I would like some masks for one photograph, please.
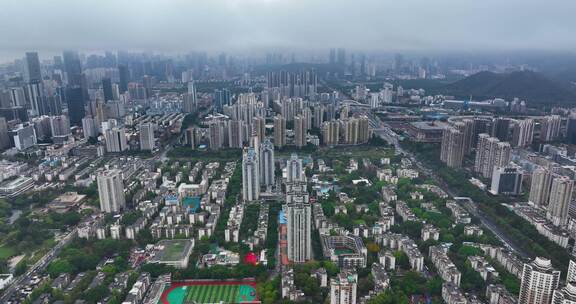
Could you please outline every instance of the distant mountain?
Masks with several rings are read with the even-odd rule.
[[[547,104],[576,103],[576,90],[561,82],[547,78],[541,74],[530,71],[519,71],[506,74],[501,74],[489,72],[480,72],[458,81],[439,89],[443,94],[452,95],[462,98],[468,98],[471,94],[473,99],[502,98],[509,100],[515,97],[525,100],[533,104]]]

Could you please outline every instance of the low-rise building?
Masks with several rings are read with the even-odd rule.
[[[31,189],[34,185],[34,181],[32,178],[24,176],[19,176],[13,179],[7,179],[0,183],[0,197],[6,197],[10,198],[14,197]]]
[[[463,208],[455,201],[451,200],[450,200],[446,202],[446,207],[451,210],[452,214],[452,216],[457,223],[464,224],[470,224],[471,222],[471,218],[468,212]]]
[[[401,217],[402,217],[403,221],[409,221],[420,222],[420,220],[413,212],[404,201],[397,201],[396,204],[396,213]]]
[[[475,247],[481,249],[484,253],[484,254],[497,262],[513,275],[520,279],[521,277],[524,264],[515,254],[504,248],[499,246],[491,245],[487,244],[469,243],[465,243],[465,245]]]
[[[378,293],[384,292],[385,290],[389,288],[390,284],[390,278],[388,274],[384,265],[377,263],[373,263],[371,269],[371,273],[374,280],[374,290]]]
[[[136,304],[141,303],[148,289],[151,285],[151,277],[149,273],[142,273],[132,287],[128,293],[122,304]]]
[[[423,189],[433,193],[439,197],[440,198],[445,199],[449,197],[447,193],[439,187],[435,185],[429,184],[422,184],[420,185],[416,185],[417,188]]]
[[[449,246],[445,244],[433,246],[429,246],[429,255],[441,278],[446,282],[450,282],[458,286],[460,285],[461,277],[461,273],[449,258],[447,254]]]
[[[417,170],[413,169],[405,168],[401,168],[403,169],[398,169],[396,172],[396,176],[397,174],[398,178],[402,178],[415,179],[419,177],[419,173]]]
[[[468,256],[467,260],[469,261],[473,269],[479,273],[482,278],[486,281],[490,279],[493,279],[498,278],[499,275],[495,268],[490,265],[483,256]]]
[[[240,232],[240,228],[242,221],[244,213],[244,204],[237,204],[230,209],[230,213],[228,218],[227,227],[224,234],[226,242],[235,242],[235,243],[239,242]]]
[[[464,234],[467,236],[482,236],[483,234],[483,230],[480,226],[476,225],[466,225],[464,228]]]
[[[396,263],[396,259],[394,254],[392,251],[388,250],[380,250],[378,253],[378,258],[379,264],[381,264],[387,270],[395,270]]]
[[[303,292],[297,288],[294,282],[294,273],[293,269],[289,268],[284,268],[281,274],[281,294],[282,298],[287,299],[291,301],[299,301],[304,300],[305,296]]]
[[[517,297],[513,295],[502,285],[497,285],[491,284],[486,287],[486,298],[489,304],[517,304]]]
[[[85,199],[86,195],[79,194],[76,192],[66,192],[56,198],[47,205],[49,209],[58,213],[64,213],[70,210],[79,206],[81,202]]]
[[[188,266],[189,258],[192,252],[194,245],[194,239],[180,239],[176,240],[161,240],[158,244],[154,246],[151,258],[148,262],[162,264],[175,267],[176,268],[183,269]]]
[[[437,241],[439,239],[440,231],[439,229],[431,224],[424,224],[421,230],[421,237],[423,241],[426,241],[430,239]]]
[[[434,142],[439,143],[442,139],[443,130],[448,126],[444,123],[431,122],[421,121],[417,121],[415,122],[411,122],[406,124],[405,129],[411,140],[417,142]]]
[[[525,205],[516,204],[513,209],[514,212],[534,226],[539,233],[547,238],[553,242],[564,248],[568,248],[569,244],[570,237],[569,232],[559,226],[555,226],[551,221],[547,219],[544,211],[531,206]]]
[[[51,284],[51,288],[60,290],[64,290],[68,285],[70,283],[71,277],[69,273],[63,273],[53,280]]]
[[[231,251],[218,248],[217,252],[205,254],[201,259],[200,264],[205,267],[211,267],[216,265],[223,266],[234,266],[239,264],[240,258],[239,254]]]
[[[468,302],[461,289],[455,284],[451,282],[445,282],[442,286],[442,297],[445,303],[448,304],[467,304]]]
[[[393,185],[387,185],[382,187],[382,195],[385,202],[388,203],[392,202],[397,200],[396,187]]]
[[[319,268],[317,269],[312,271],[311,276],[316,278],[319,282],[320,287],[327,287],[328,285],[328,277],[327,272],[325,268]]]
[[[393,250],[400,250],[404,252],[408,257],[410,264],[412,270],[420,272],[424,270],[424,257],[418,248],[417,244],[411,239],[407,236],[403,236],[402,234],[399,234],[387,232],[385,234],[375,237],[377,243],[382,246],[385,246]]]

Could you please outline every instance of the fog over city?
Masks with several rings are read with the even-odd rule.
[[[423,50],[477,51],[522,50],[568,50],[576,48],[576,39],[570,31],[576,28],[576,19],[572,17],[576,8],[576,2],[561,0],[492,0],[474,1],[452,0],[409,0],[405,1],[367,0],[348,1],[340,0],[174,0],[159,1],[147,0],[111,0],[89,1],[65,0],[50,1],[40,0],[3,0],[0,12],[0,35],[2,39],[1,62],[20,57],[24,51],[37,50],[45,57],[58,53],[64,48],[92,51],[115,49],[169,52],[186,52],[192,50],[221,51],[246,51],[258,49],[285,48],[308,50],[336,47],[364,50]]]
[[[188,304],[235,303],[268,304],[376,304],[399,303],[489,304],[576,304],[576,0],[0,0],[0,304]]]

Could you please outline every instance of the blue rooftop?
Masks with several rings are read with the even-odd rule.
[[[281,210],[279,213],[279,219],[278,219],[280,224],[287,224],[287,218],[284,211],[285,210]]]

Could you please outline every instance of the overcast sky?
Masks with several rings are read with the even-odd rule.
[[[406,50],[475,50],[576,50],[576,1],[570,0],[309,0],[0,0],[0,61],[21,57],[26,50],[38,50],[42,59],[66,49],[75,49],[84,51],[117,50],[144,50],[164,52],[186,52],[192,50],[218,51],[247,50],[269,48],[326,49],[333,47],[344,47],[352,49],[397,51]]]

